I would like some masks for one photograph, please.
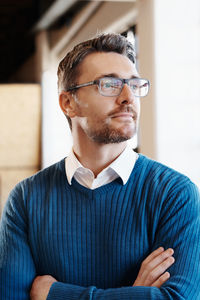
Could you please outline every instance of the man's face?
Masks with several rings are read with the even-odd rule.
[[[99,93],[97,84],[95,85],[79,88],[74,96],[76,111],[76,116],[72,120],[72,128],[77,128],[81,134],[85,135],[95,142],[103,144],[114,143],[119,143],[127,140],[133,137],[137,130],[140,108],[139,99],[134,97],[129,85],[125,84],[119,96],[105,97]],[[105,52],[89,54],[80,65],[80,75],[77,81],[77,84],[87,83],[101,77],[108,76],[128,79],[134,77],[138,77],[138,74],[134,64],[125,56],[112,52],[106,53]]]

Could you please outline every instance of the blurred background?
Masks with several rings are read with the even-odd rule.
[[[200,187],[200,0],[146,0],[112,1],[44,0],[0,0],[0,212],[9,193],[16,183],[66,156],[70,150],[72,143],[71,136],[66,119],[59,108],[58,101],[56,72],[58,63],[73,46],[79,42],[92,37],[101,32],[118,32],[126,36],[135,44],[137,55],[137,66],[142,77],[150,79],[151,89],[149,95],[141,101],[141,117],[139,134],[131,141],[133,147],[138,151],[175,169],[187,175]]]

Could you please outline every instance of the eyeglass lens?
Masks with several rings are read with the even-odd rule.
[[[100,92],[102,95],[109,96],[116,96],[120,94],[123,86],[124,84],[122,79],[118,78],[108,77],[104,77],[106,78],[101,78],[99,81],[99,86]],[[128,79],[128,84],[130,87],[134,95],[135,96],[142,97],[147,95],[149,87],[149,84],[147,80],[145,79],[138,78],[134,78],[129,80]]]

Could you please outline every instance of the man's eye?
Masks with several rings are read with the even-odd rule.
[[[130,85],[131,89],[135,90],[136,89],[140,87],[136,86],[138,85],[132,84]]]
[[[107,88],[113,87],[113,83],[111,82],[106,82],[105,84],[104,82],[104,87]]]
[[[112,89],[116,87],[115,83],[111,81],[106,81],[108,82],[103,82],[102,87],[107,89],[112,88]]]
[[[117,80],[107,80],[105,81],[104,81],[101,83],[101,87],[104,89],[119,89],[121,86],[121,82],[120,82]]]

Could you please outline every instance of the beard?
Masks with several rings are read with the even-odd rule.
[[[138,127],[138,123],[137,121],[138,117],[136,113],[134,111],[134,115],[133,120],[130,125],[130,121],[122,123],[120,127],[117,128],[111,124],[111,119],[105,120],[98,120],[98,118],[96,118],[95,126],[90,126],[92,125],[86,124],[89,125],[85,127],[85,132],[90,139],[97,143],[101,144],[120,143],[128,140],[132,138],[137,132]],[[130,109],[121,109],[118,111],[111,112],[109,115],[110,116],[114,115],[115,113],[122,112],[128,112],[132,111],[133,112],[132,108]]]
[[[106,119],[99,119],[98,115],[93,115],[92,120],[87,119],[83,118],[82,128],[87,136],[93,141],[99,144],[109,144],[120,143],[126,141],[130,139],[137,133],[138,125],[138,113],[134,110],[132,106],[128,106],[122,105],[122,106],[114,110],[109,113]],[[122,122],[120,126],[116,127],[116,126],[112,124],[112,119],[116,114],[123,112],[129,112],[133,114],[133,118],[132,122],[128,121]],[[82,114],[82,110],[78,102],[77,104],[77,109],[81,117]]]
[[[108,128],[104,128],[106,129],[95,131],[90,131],[88,134],[89,137],[95,142],[99,144],[112,144],[124,142],[132,138],[134,136],[132,135],[121,134],[123,133],[116,131],[118,130],[111,130]]]

